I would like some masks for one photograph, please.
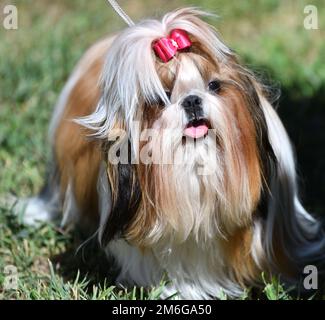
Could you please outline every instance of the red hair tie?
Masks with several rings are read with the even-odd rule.
[[[188,36],[187,32],[181,29],[175,29],[171,31],[170,36],[161,38],[159,40],[155,41],[153,45],[153,49],[158,57],[165,63],[172,59],[175,55],[178,50],[189,48],[192,44],[192,43]]]

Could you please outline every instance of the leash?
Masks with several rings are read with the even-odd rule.
[[[130,26],[133,26],[134,24],[134,22],[132,20],[125,12],[115,0],[107,0],[108,2],[119,16],[124,20],[124,22]]]

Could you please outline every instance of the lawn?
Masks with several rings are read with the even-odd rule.
[[[47,128],[53,107],[70,72],[86,48],[100,38],[125,26],[104,0],[89,1],[85,0],[66,1],[60,0],[23,0],[14,2],[18,9],[18,30],[5,30],[2,26],[3,6],[12,2],[0,0],[0,199],[10,196],[25,197],[36,193],[42,185],[46,162],[50,152],[47,142]],[[150,16],[159,16],[168,10],[186,5],[195,5],[217,13],[221,17],[210,22],[216,25],[226,42],[242,56],[244,62],[262,76],[273,87],[282,91],[279,110],[297,150],[299,169],[302,185],[302,194],[308,208],[321,216],[324,210],[325,174],[324,152],[325,136],[325,41],[325,13],[323,1],[267,0],[263,1],[189,0],[166,1],[160,0],[125,1],[119,1],[134,20]],[[78,233],[61,230],[54,224],[46,224],[37,229],[28,228],[21,224],[18,217],[13,216],[10,204],[0,201],[0,298],[29,299],[157,299],[164,284],[159,287],[146,290],[139,288],[125,290],[111,286],[114,270],[99,262],[106,260],[97,247],[96,242],[90,242],[80,248],[81,237]],[[282,289],[278,279],[270,279],[265,275],[265,288],[256,293],[248,291],[242,298],[285,299],[298,298]],[[311,3],[318,7],[319,30],[304,30],[304,6]],[[18,269],[18,290],[4,290],[9,265]]]

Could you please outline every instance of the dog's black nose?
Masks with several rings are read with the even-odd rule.
[[[203,113],[202,108],[202,100],[199,96],[195,95],[189,95],[183,100],[182,105],[190,121],[191,120],[198,119],[202,117]]]
[[[182,105],[185,109],[185,110],[189,109],[193,109],[201,107],[202,103],[202,99],[199,96],[195,95],[189,95],[183,100]]]

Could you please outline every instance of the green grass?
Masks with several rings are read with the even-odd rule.
[[[60,229],[54,224],[45,224],[36,229],[27,227],[21,224],[18,217],[13,215],[9,209],[0,208],[0,271],[0,297],[6,299],[108,299],[112,300],[121,299],[158,299],[164,285],[163,281],[160,287],[147,289],[139,288],[131,288],[125,289],[112,286],[112,278],[114,270],[110,270],[108,262],[94,242],[87,244],[80,248],[81,239],[76,232],[68,233]],[[12,276],[5,272],[9,266],[15,266],[18,270],[13,274],[18,276],[18,287],[14,290],[5,290],[5,277]]]
[[[113,13],[104,0],[88,1],[84,0],[62,1],[39,0],[35,1],[15,1],[19,14],[19,30],[6,32],[0,23],[0,197],[11,193],[21,197],[35,194],[41,186],[49,151],[46,132],[53,106],[71,70],[86,48],[98,39],[123,27],[123,22]],[[221,18],[215,23],[227,43],[239,53],[253,67],[267,68],[276,81],[288,88],[294,88],[295,96],[311,96],[325,84],[325,54],[324,29],[325,15],[321,0],[311,2],[318,6],[320,30],[306,31],[303,27],[303,6],[311,1],[279,1],[275,0],[249,1],[204,0],[200,1],[179,0],[173,1],[145,0],[140,1],[121,1],[127,12],[136,20],[149,16],[160,15],[169,9],[193,4],[218,13]],[[76,251],[80,243],[80,237],[76,232],[68,233],[51,224],[46,224],[37,229],[28,228],[20,224],[18,218],[12,216],[10,206],[0,207],[0,298],[13,299],[157,299],[164,285],[146,290],[139,288],[125,290],[111,286],[112,270],[101,269],[104,264],[97,262],[105,259],[100,251],[87,248],[96,244],[90,244],[83,250]],[[292,299],[290,293],[284,291],[278,279],[272,279],[265,282],[265,287],[257,296],[263,299]],[[18,290],[3,291],[5,277],[4,270],[9,264],[18,268]],[[250,299],[257,295],[247,292],[243,299]],[[0,13],[3,5],[9,2],[0,0]]]

